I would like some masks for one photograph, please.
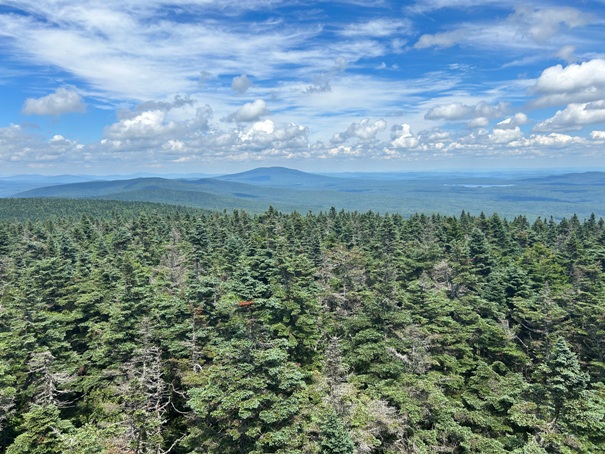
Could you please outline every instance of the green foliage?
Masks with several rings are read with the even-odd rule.
[[[352,454],[355,448],[354,444],[345,428],[335,412],[330,412],[323,424],[321,435],[322,435],[320,446],[321,446],[321,454]]]
[[[31,200],[31,208],[55,206],[57,216],[41,220],[0,222],[0,453],[202,452],[207,453],[421,453],[444,452],[475,453],[605,452],[605,223],[596,219],[528,222],[523,216],[510,221],[497,216],[416,215],[409,217],[331,210],[325,214],[283,214],[273,208],[257,216],[242,212],[206,213],[113,203],[73,202],[71,217],[61,217],[69,203]]]
[[[66,449],[63,438],[65,434],[73,431],[73,427],[70,422],[60,419],[59,409],[53,405],[32,405],[28,412],[23,414],[23,421],[21,425],[22,433],[16,437],[14,441],[8,448],[6,454],[23,454],[27,453],[36,454],[41,454],[64,453]]]

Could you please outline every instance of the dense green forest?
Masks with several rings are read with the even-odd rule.
[[[596,218],[528,221],[524,216],[508,220],[497,216],[384,215],[332,210],[318,214],[280,213],[272,208],[259,215],[157,210],[105,210],[100,214],[0,222],[0,451],[8,453],[336,453],[605,453],[605,222]]]
[[[184,213],[193,214],[200,213],[201,209],[177,205],[171,205],[147,202],[125,201],[116,202],[111,200],[70,199],[50,198],[33,198],[29,199],[7,198],[0,198],[0,221],[46,220],[50,219],[73,218],[78,219],[83,212],[95,218],[104,217],[110,217],[114,215],[120,215],[130,217],[144,213],[160,213],[167,214]]]

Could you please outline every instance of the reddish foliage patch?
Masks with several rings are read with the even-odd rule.
[[[238,304],[239,307],[250,307],[253,303],[253,301],[240,301]]]

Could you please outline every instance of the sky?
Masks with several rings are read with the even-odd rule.
[[[0,175],[23,174],[227,173],[268,166],[283,166],[308,171],[420,171],[558,168],[605,169],[605,0],[568,1],[424,0],[420,1],[368,0],[305,1],[299,0],[114,0],[94,1],[70,0],[0,1]]]

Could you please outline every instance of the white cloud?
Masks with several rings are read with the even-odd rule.
[[[240,138],[244,141],[250,140],[257,136],[262,135],[266,136],[271,134],[274,132],[275,128],[274,122],[268,119],[261,122],[256,122],[249,128],[247,132],[240,134]]]
[[[497,123],[496,128],[501,129],[514,129],[529,122],[529,120],[526,114],[520,112],[511,117],[507,118]]]
[[[483,100],[475,105],[467,105],[460,102],[438,105],[433,107],[425,114],[424,118],[428,120],[439,120],[456,121],[477,119],[484,118],[493,118],[501,115],[507,110],[507,106],[503,103],[496,105],[491,105]],[[480,123],[484,122],[479,120]]]
[[[138,105],[136,111],[141,112],[151,110],[156,110],[169,111],[173,109],[177,109],[186,106],[192,106],[197,102],[189,96],[185,96],[175,95],[172,102],[168,101],[148,101]]]
[[[60,87],[53,93],[43,97],[37,98],[28,98],[25,102],[22,112],[27,115],[59,115],[67,113],[80,112],[85,112],[85,105],[80,94],[74,90],[75,89]]]
[[[429,132],[426,135],[426,139],[430,141],[440,141],[445,140],[450,138],[450,132],[446,131],[442,131],[437,129]]]
[[[336,144],[342,143],[351,138],[357,138],[364,141],[375,139],[378,133],[386,128],[386,121],[379,119],[373,122],[366,118],[357,123],[352,123],[346,131],[334,135],[331,140],[331,143]]]
[[[161,147],[165,150],[175,153],[181,153],[186,152],[187,148],[184,142],[180,140],[176,140],[170,139]]]
[[[322,93],[330,92],[332,90],[331,81],[344,73],[347,68],[347,61],[342,57],[337,57],[334,61],[332,66],[328,72],[322,73],[314,77],[311,85],[305,88],[304,92],[305,94]]]
[[[605,131],[598,131],[596,130],[591,132],[591,138],[594,140],[605,140]]]
[[[575,58],[574,54],[576,50],[576,47],[572,45],[565,45],[557,52],[556,56],[569,63],[574,62]]]
[[[523,138],[509,143],[508,147],[530,147],[534,146],[547,147],[565,147],[574,144],[585,144],[585,140],[581,138],[558,133],[552,133],[547,135],[532,134],[529,138]]]
[[[605,122],[605,100],[588,103],[574,103],[570,104],[563,110],[559,110],[554,116],[539,123],[534,128],[535,131],[569,130],[580,129],[583,125]]]
[[[49,143],[60,143],[65,141],[66,139],[61,135],[57,135],[59,134],[55,135],[49,140]]]
[[[249,78],[248,78],[246,74],[242,74],[233,78],[231,86],[232,90],[238,93],[242,94],[246,92],[249,88],[251,86],[251,82]]]
[[[494,143],[498,144],[502,144],[509,143],[513,141],[521,139],[524,136],[519,127],[516,127],[512,129],[494,129],[492,133],[489,136],[489,140]]]
[[[89,153],[84,151],[85,146],[58,134],[46,139],[40,135],[32,133],[21,126],[12,124],[7,127],[0,128],[0,159],[2,163],[2,170],[6,171],[12,168],[23,170],[23,166],[34,168],[52,168],[65,162],[74,163],[81,163],[89,157]]]
[[[144,111],[132,118],[123,119],[118,122],[113,124],[106,128],[105,135],[107,138],[119,140],[134,139],[145,139],[158,137],[176,129],[176,124],[172,122],[165,123],[166,113],[160,110]]]
[[[347,62],[345,58],[343,57],[337,57],[334,62],[333,69],[334,72],[339,73],[346,71],[347,67]]]
[[[538,42],[543,42],[560,33],[563,28],[572,29],[585,25],[590,22],[591,17],[575,8],[569,7],[557,7],[537,9],[525,6],[518,9],[509,20],[519,23],[523,31],[533,39]]]
[[[502,0],[417,0],[414,4],[405,8],[409,11],[416,14],[425,14],[437,10],[448,8],[465,9],[480,6],[493,4],[500,5]]]
[[[178,10],[186,11],[195,6],[195,20],[184,22],[165,14],[166,2],[152,1],[146,2],[109,0],[89,5],[76,0],[39,1],[15,0],[10,6],[16,10],[23,9],[27,14],[0,13],[0,33],[9,44],[12,58],[58,68],[85,81],[97,96],[104,96],[114,99],[140,100],[165,98],[176,93],[192,93],[199,89],[201,71],[210,68],[217,77],[232,74],[242,68],[248,68],[258,77],[272,77],[287,65],[290,76],[333,61],[335,57],[333,49],[309,46],[310,41],[321,31],[316,25],[283,24],[277,28],[273,21],[256,22],[231,20],[218,21],[209,13],[223,11],[224,5],[219,2],[209,1],[198,2],[178,1],[170,3]],[[350,50],[339,54],[346,58],[354,52]],[[270,49],[270,58],[258,58]],[[241,5],[232,4],[230,9],[241,9]]]
[[[461,30],[455,30],[457,31],[452,31],[434,34],[425,34],[421,36],[414,46],[417,49],[422,49],[431,47],[446,48],[454,46],[465,38],[465,33]]]
[[[416,148],[419,144],[419,139],[412,134],[411,130],[411,126],[408,124],[403,124],[399,126],[393,126],[391,130],[391,140],[392,138],[391,146],[395,148],[403,148],[407,149],[412,148]]]
[[[537,80],[531,91],[542,96],[534,103],[539,106],[586,102],[605,98],[605,59],[595,59],[579,64],[571,64],[565,67],[558,65],[545,69]]]
[[[278,128],[273,121],[267,119],[261,122],[256,122],[245,133],[240,133],[239,137],[244,142],[252,142],[255,146],[259,146],[263,147],[277,142],[281,144],[287,143],[293,141],[306,144],[306,138],[308,131],[305,127],[291,123]]]
[[[382,18],[372,20],[362,23],[351,24],[341,30],[339,33],[344,36],[349,37],[388,37],[394,35],[408,34],[412,32],[413,28],[411,21],[407,20]]]
[[[260,117],[269,113],[266,102],[262,99],[258,99],[250,103],[246,103],[240,108],[235,112],[230,115],[224,119],[225,121],[236,122],[250,122],[257,121]]]
[[[567,37],[566,32],[573,29],[584,26],[597,20],[577,9],[570,7],[530,7],[520,6],[505,19],[487,20],[475,20],[464,22],[449,30],[432,34],[423,34],[414,45],[414,49],[437,48],[448,48],[458,44],[483,49],[487,49],[501,52],[505,50],[547,50],[552,53],[552,41],[557,40],[562,37]],[[481,5],[489,2],[478,1],[474,2],[435,2],[439,7],[429,7],[429,10],[451,7],[463,8],[474,4]]]
[[[468,122],[468,127],[472,129],[477,128],[483,128],[488,126],[489,124],[489,119],[486,117],[478,117]]]
[[[304,91],[305,94],[322,93],[328,92],[332,90],[331,83],[332,75],[328,73],[324,73],[314,77],[311,85],[307,87]]]

